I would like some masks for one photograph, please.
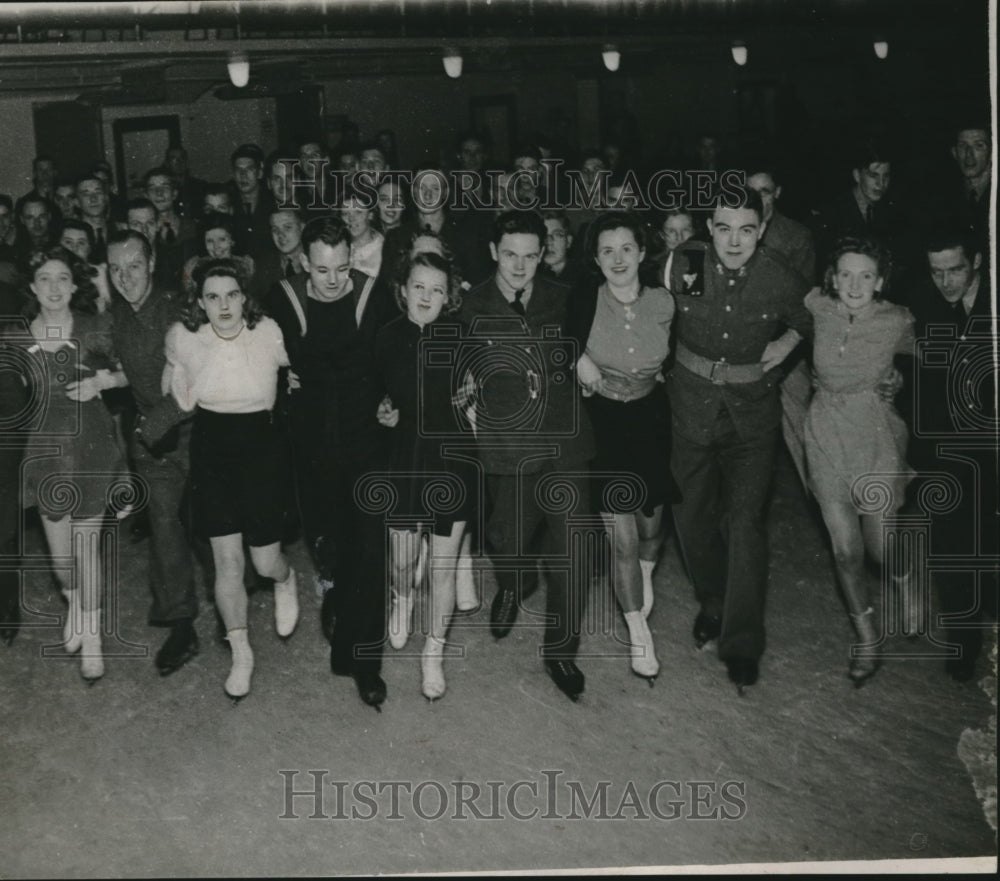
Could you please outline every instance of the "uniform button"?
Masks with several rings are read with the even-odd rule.
[[[630,354],[633,354],[635,351],[634,347],[630,347],[628,350],[629,355]]]
[[[728,339],[729,337],[729,336],[728,332],[724,332],[722,336],[723,336],[723,339]]]
[[[732,309],[731,305],[726,305],[725,307],[725,311],[727,312],[731,312],[733,310]]]
[[[730,279],[728,282],[729,285],[732,286],[735,284],[735,280],[734,279]]]
[[[625,324],[625,326],[624,326],[626,330],[630,330],[631,328],[630,324]]]
[[[726,360],[726,358],[724,357],[720,357],[719,361],[721,362],[725,362]]]

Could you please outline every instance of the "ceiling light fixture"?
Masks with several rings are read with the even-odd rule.
[[[885,40],[880,38],[873,41],[873,47],[875,54],[879,60],[886,60],[889,50],[889,43]]]
[[[459,51],[454,48],[445,48],[443,56],[443,63],[445,71],[448,77],[456,79],[461,76],[463,68],[463,59]]]
[[[230,54],[227,66],[230,79],[233,85],[238,88],[243,88],[248,84],[250,72],[250,65],[248,56],[245,52],[237,51]]]
[[[619,69],[621,57],[619,50],[614,44],[605,44],[602,50],[602,57],[604,65],[608,71],[615,72]]]
[[[747,64],[748,56],[748,50],[746,44],[741,41],[735,41],[731,47],[731,51],[734,62],[739,66],[744,66]]]

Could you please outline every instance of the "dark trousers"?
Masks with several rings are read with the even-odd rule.
[[[542,655],[551,658],[575,658],[579,646],[581,622],[586,600],[586,588],[592,569],[585,559],[576,560],[573,552],[575,543],[571,537],[570,511],[553,496],[549,504],[544,503],[545,489],[539,495],[539,483],[555,476],[560,483],[570,484],[574,500],[573,511],[582,514],[590,513],[588,476],[586,472],[558,473],[551,465],[536,473],[512,475],[488,474],[487,483],[493,506],[486,529],[486,541],[500,590],[515,591],[535,585],[537,560],[529,557],[537,549],[546,576],[547,590]],[[527,624],[523,613],[515,626]]]
[[[709,441],[700,443],[689,440],[674,427],[671,467],[684,499],[673,508],[677,532],[686,566],[703,612],[723,618],[718,646],[721,659],[759,658],[765,647],[764,609],[768,569],[765,506],[770,485],[778,435],[777,428],[746,438],[741,438],[725,408],[719,408]]]
[[[330,443],[324,427],[325,417],[321,411],[303,408],[289,412],[289,421],[301,525],[320,576],[334,579],[333,607],[336,617],[332,640],[332,664],[339,673],[379,672],[386,633],[386,595],[389,583],[385,569],[385,534],[383,514],[367,510],[356,495],[357,480],[373,470],[378,459],[377,444],[359,443],[348,448]]]
[[[190,423],[184,423],[179,428],[179,441],[176,449],[166,453],[160,458],[155,457],[141,443],[133,442],[131,451],[136,471],[140,479],[145,482],[148,495],[148,513],[151,533],[149,541],[149,581],[153,599],[149,620],[152,625],[167,625],[180,619],[196,617],[198,608],[194,577],[194,565],[187,527],[191,522],[190,512],[183,509],[191,503],[188,488]]]

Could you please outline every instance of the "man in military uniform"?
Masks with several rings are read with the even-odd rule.
[[[676,365],[668,377],[673,429],[672,468],[684,499],[673,508],[680,546],[701,607],[693,628],[698,647],[718,636],[718,653],[740,691],[757,680],[759,659],[765,648],[763,612],[767,578],[767,540],[764,518],[781,419],[776,368],[812,329],[811,317],[802,303],[809,284],[785,262],[758,245],[765,228],[761,198],[755,191],[738,186],[719,193],[709,225],[710,244],[688,242],[674,262],[671,288],[677,299]]]

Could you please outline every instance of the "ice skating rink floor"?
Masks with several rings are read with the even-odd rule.
[[[307,558],[300,544],[291,550],[301,581],[302,621],[287,644],[273,634],[271,591],[251,595],[250,632],[257,663],[251,695],[236,706],[222,694],[230,658],[206,603],[197,621],[202,653],[171,677],[159,678],[151,660],[166,632],[146,626],[145,543],[122,546],[115,638],[106,637],[106,675],[90,688],[58,645],[64,603],[51,586],[42,556],[22,582],[25,624],[11,647],[1,646],[2,754],[0,844],[2,877],[284,876],[573,869],[853,860],[903,861],[977,857],[962,869],[995,869],[996,768],[995,759],[996,655],[981,658],[976,681],[959,685],[946,677],[941,659],[894,658],[860,691],[845,678],[850,625],[837,595],[821,523],[808,504],[789,461],[779,464],[770,514],[771,575],[767,612],[769,644],[758,684],[739,697],[713,650],[696,651],[689,632],[697,608],[671,538],[656,574],[657,599],[650,621],[662,670],[654,688],[630,673],[622,619],[610,633],[607,590],[595,589],[580,665],[587,677],[586,692],[575,705],[554,689],[537,656],[539,628],[524,625],[498,643],[488,631],[488,605],[495,588],[487,566],[481,579],[485,605],[452,625],[446,697],[431,705],[420,695],[419,636],[401,653],[387,648],[383,674],[390,692],[380,714],[360,702],[352,681],[330,675]],[[935,648],[929,640],[892,636],[886,648],[910,655]],[[42,555],[41,535],[30,531],[28,552]],[[530,610],[543,608],[541,591],[527,601]]]

